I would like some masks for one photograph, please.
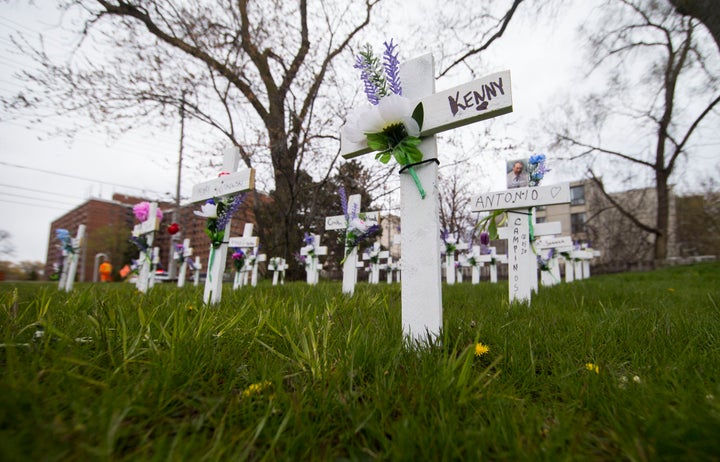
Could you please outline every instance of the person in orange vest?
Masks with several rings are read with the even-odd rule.
[[[111,279],[112,270],[112,266],[108,260],[104,260],[102,264],[100,265],[99,270],[101,282],[109,282],[113,279]]]

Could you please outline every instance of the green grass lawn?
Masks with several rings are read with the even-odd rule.
[[[201,288],[157,285],[145,296],[126,284],[77,284],[73,294],[60,293],[54,284],[0,284],[0,455],[0,460],[402,460],[423,461],[446,460],[720,460],[720,263],[708,263],[651,272],[602,276],[539,290],[531,305],[508,305],[507,284],[457,285],[443,288],[444,330],[436,345],[420,349],[408,346],[401,336],[400,285],[358,286],[354,298],[342,296],[340,283],[268,285],[225,292],[220,306],[203,308]],[[33,340],[39,322],[45,328],[43,337]]]

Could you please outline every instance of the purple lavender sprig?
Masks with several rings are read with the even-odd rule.
[[[243,202],[246,196],[243,192],[243,194],[238,194],[234,197],[232,201],[223,211],[218,217],[216,225],[216,230],[219,231],[224,230],[227,224],[230,220],[234,214],[239,208]]]
[[[349,221],[349,217],[347,207],[347,197],[345,188],[342,185],[339,189],[339,193],[341,201],[342,210],[345,217],[346,222]]]
[[[402,88],[399,73],[399,60],[398,58],[399,52],[397,51],[398,45],[393,43],[393,39],[391,39],[389,43],[384,41],[385,50],[383,54],[383,65],[385,70],[386,78],[389,88],[396,95],[402,95]]]
[[[363,82],[366,95],[370,103],[374,105],[378,104],[380,99],[388,94],[387,89],[387,84],[380,61],[373,53],[371,45],[366,44],[363,50],[357,54],[354,68],[361,70],[361,79]]]

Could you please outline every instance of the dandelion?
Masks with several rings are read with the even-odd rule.
[[[639,383],[637,384],[641,383],[641,381],[640,377],[636,375],[637,376],[634,376],[632,380],[634,381],[632,382]]]
[[[587,363],[585,366],[587,370],[592,371],[593,371],[597,374],[599,374],[599,366],[592,363]]]
[[[482,356],[488,353],[490,349],[489,348],[489,347],[479,342],[475,344],[475,356]]]
[[[667,291],[673,293],[671,292],[675,292],[675,289],[673,288],[668,288]]]
[[[254,383],[248,386],[242,393],[242,398],[248,398],[261,393],[272,386],[272,383],[269,381],[264,381],[262,382]]]

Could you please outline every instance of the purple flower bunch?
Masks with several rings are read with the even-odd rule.
[[[231,257],[236,271],[241,271],[244,267],[246,255],[242,249],[238,248],[233,248],[233,253]]]
[[[184,262],[184,246],[181,244],[174,244],[174,260],[181,264]]]
[[[216,249],[222,245],[227,224],[240,207],[246,196],[245,194],[238,194],[230,198],[210,199],[201,207],[201,211],[194,211],[195,214],[206,218],[206,227],[205,232],[211,240],[212,246]]]
[[[546,173],[550,171],[546,166],[546,156],[543,154],[535,154],[530,157],[528,161],[529,179],[529,186],[533,187],[538,186]]]
[[[491,253],[491,251],[489,247],[490,243],[490,234],[486,231],[484,231],[480,233],[480,253],[483,255],[487,255]]]
[[[402,89],[399,74],[398,45],[393,43],[392,38],[390,43],[384,41],[384,49],[382,63],[379,58],[374,55],[371,44],[366,44],[356,57],[354,68],[360,70],[365,93],[370,103],[374,105],[378,104],[381,98],[390,94],[402,95]]]
[[[392,38],[390,42],[384,42],[384,49],[382,61],[374,55],[371,45],[366,44],[364,48],[356,57],[354,68],[361,70],[361,77],[366,95],[371,104],[377,105],[381,98],[390,94],[402,95],[402,88],[399,75],[398,45],[393,43]]]
[[[339,191],[343,211],[346,219],[345,249],[345,255],[341,262],[342,265],[350,253],[364,241],[381,234],[381,227],[377,224],[368,225],[365,219],[365,214],[359,213],[355,205],[352,210],[348,210],[347,197],[344,187],[341,187]]]
[[[303,266],[307,266],[309,262],[306,256],[299,253],[300,252],[295,252],[293,255],[297,262],[303,265]]]
[[[445,254],[454,254],[457,248],[456,241],[454,237],[450,235],[450,233],[446,230],[441,230],[441,238],[445,246]]]
[[[148,251],[148,245],[146,237],[144,235],[140,236],[133,236],[135,235],[131,236],[129,241],[134,245],[142,252],[144,253]]]

